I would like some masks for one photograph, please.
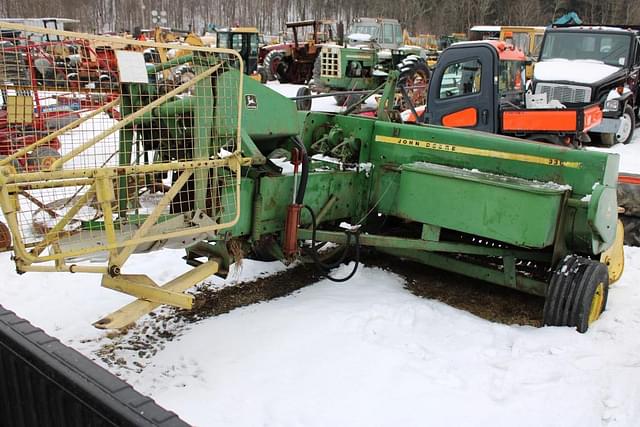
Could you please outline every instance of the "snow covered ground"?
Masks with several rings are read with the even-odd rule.
[[[608,309],[585,335],[568,328],[541,328],[493,323],[447,305],[410,294],[401,277],[378,268],[363,266],[351,281],[339,285],[323,280],[283,298],[249,306],[192,324],[177,325],[178,335],[171,341],[159,343],[157,353],[148,358],[131,349],[118,350],[125,363],[108,367],[160,404],[178,413],[185,421],[202,426],[401,426],[424,425],[447,426],[640,426],[640,248],[627,247],[625,256],[626,268],[623,278],[610,289]],[[8,254],[0,254],[0,303],[100,363],[97,352],[118,339],[90,326],[93,321],[129,302],[131,298],[100,287],[98,275],[33,273],[17,276]],[[165,250],[149,256],[135,254],[128,265],[130,273],[145,273],[161,283],[189,269],[180,258],[184,251]],[[241,270],[232,272],[226,284],[283,271],[282,264],[245,261]],[[621,154],[623,171],[640,173],[640,131],[632,144],[610,149]],[[314,102],[314,109],[336,109],[331,98]],[[295,85],[273,85],[278,90],[295,96]],[[215,286],[225,285],[222,279],[214,278]],[[337,275],[351,270],[345,265]]]

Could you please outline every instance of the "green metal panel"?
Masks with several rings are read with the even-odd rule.
[[[483,172],[466,170],[428,163],[414,163],[401,166],[400,186],[391,213],[398,216],[420,222],[477,235],[524,247],[543,248],[553,243],[563,195],[566,189],[556,185],[546,185],[512,177],[501,177]]]
[[[571,186],[570,200],[574,210],[567,218],[564,228],[569,249],[582,253],[598,253],[597,248],[609,247],[611,235],[601,231],[615,226],[615,216],[596,215],[599,220],[588,222],[587,211],[592,203],[598,203],[599,198],[593,197],[585,203],[576,203],[592,193],[597,184],[604,186],[609,194],[616,186],[619,157],[615,154],[578,150],[478,132],[434,126],[411,126],[377,121],[368,158],[374,164],[370,199],[369,203],[376,203],[381,212],[394,212],[395,193],[400,191],[400,167],[404,164],[418,162],[429,162],[462,169],[474,169],[508,177],[515,177],[543,183],[551,182]],[[603,206],[597,211],[602,213],[616,207],[615,200],[607,196]],[[519,206],[526,210],[530,206]]]
[[[309,206],[318,214],[333,195],[339,201],[331,205],[325,212],[324,221],[355,217],[360,207],[358,193],[361,186],[357,185],[359,178],[357,172],[331,171],[333,172],[316,172],[310,173],[305,196],[304,203]],[[254,238],[260,235],[280,231],[284,228],[287,206],[292,203],[293,193],[293,176],[264,177],[259,180],[259,201],[254,208],[253,212],[255,224],[260,228],[254,231]],[[301,224],[306,225],[310,224],[310,216],[304,210],[301,217]]]
[[[617,220],[617,193],[615,188],[608,187],[598,184],[593,187],[593,192],[588,204],[588,223],[594,233],[601,237],[599,240],[594,239],[594,244],[593,251],[596,253],[607,249],[608,245],[597,243],[602,242],[609,242],[614,240],[616,232]]]
[[[617,177],[619,156],[615,154],[572,149],[558,146],[474,131],[426,125],[420,126],[403,125],[377,121],[375,125],[371,155],[371,162],[399,165],[419,161],[423,161],[466,169],[476,169],[486,172],[544,182],[551,182],[570,185],[575,196],[579,198],[592,193],[592,187],[597,183],[614,188],[617,184]]]
[[[261,140],[278,138],[297,135],[301,134],[301,121],[294,102],[286,97],[279,94],[268,87],[250,78],[234,69],[227,71],[218,77],[219,82],[218,87],[223,88],[236,87],[230,80],[243,78],[243,93],[241,97],[242,109],[242,127],[256,143]],[[220,133],[236,133],[237,119],[237,97],[235,93],[218,93],[216,99],[218,103],[216,116],[217,124]]]
[[[255,180],[248,178],[241,178],[240,191],[240,217],[237,223],[231,228],[223,232],[228,232],[234,237],[252,234],[252,225],[253,204],[254,200],[253,197],[255,186]],[[229,211],[222,213],[221,222],[224,222],[234,218],[236,214],[235,203],[223,203],[223,205],[230,207]],[[235,197],[235,189],[231,186],[223,186],[221,197],[231,198]]]

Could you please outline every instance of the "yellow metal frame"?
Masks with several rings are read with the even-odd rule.
[[[11,162],[90,120],[99,114],[119,106],[120,98],[101,106],[0,161],[0,204],[13,237],[16,268],[23,272],[85,272],[103,274],[101,286],[136,296],[137,300],[96,323],[101,328],[122,328],[164,303],[187,309],[193,306],[193,296],[184,294],[183,291],[217,272],[219,264],[218,260],[212,259],[160,287],[145,275],[121,274],[121,269],[138,245],[168,239],[214,233],[218,230],[232,227],[240,218],[240,195],[241,167],[249,165],[252,160],[241,155],[242,79],[238,79],[237,103],[234,152],[223,158],[164,163],[76,169],[65,169],[65,164],[97,144],[110,135],[132,124],[137,119],[214,74],[222,65],[217,64],[134,112],[125,116],[108,129],[102,131],[58,159],[46,170],[19,173],[11,166]],[[226,167],[233,174],[235,191],[235,217],[225,222],[161,232],[154,231],[154,226],[174,197],[197,171]],[[113,217],[113,208],[116,201],[114,186],[120,176],[143,177],[149,173],[176,172],[179,177],[158,202],[151,212],[128,240],[118,240]],[[82,186],[88,189],[82,195],[70,202],[68,211],[56,219],[56,224],[36,242],[25,242],[18,217],[20,209],[19,196],[27,190],[64,188]],[[104,236],[107,244],[65,250],[58,242],[66,227],[90,200],[94,200],[104,215]],[[133,40],[119,37],[100,36],[0,22],[0,30],[16,30],[24,32],[40,33],[123,46],[152,47],[159,50],[176,48],[175,44]],[[180,44],[181,51],[217,53],[232,56],[243,69],[242,59],[235,50]],[[68,264],[69,258],[97,253],[108,252],[107,265],[88,265]]]

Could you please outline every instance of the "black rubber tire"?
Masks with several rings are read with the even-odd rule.
[[[346,95],[335,95],[333,96],[338,106],[345,106],[348,98],[350,96]]]
[[[21,163],[16,159],[15,159],[11,161],[10,164],[15,170],[15,171],[19,173],[23,171],[23,169]],[[4,155],[0,155],[0,160],[2,160],[8,157],[9,156]]]
[[[276,79],[281,83],[286,84],[284,83],[289,83],[289,79],[287,74],[290,64],[287,60],[287,58],[283,58],[279,63],[277,69],[276,75]]]
[[[626,245],[640,247],[640,217],[631,216],[623,215],[619,215],[619,219],[623,222],[624,228],[624,244]]]
[[[346,100],[345,102],[345,106],[348,108],[352,107],[352,106],[360,101],[361,97],[362,96],[355,94],[351,94],[353,95],[348,95]]]
[[[45,86],[52,89],[63,89],[68,88],[68,84],[67,77],[64,73],[60,71],[56,71],[52,69],[48,72],[46,77],[44,81]]]
[[[360,95],[354,94],[350,94],[352,95],[335,95],[333,96],[336,101],[336,104],[339,106],[348,108],[352,106],[357,103],[360,99]]]
[[[633,138],[635,127],[635,113],[630,105],[626,105],[624,109],[623,115],[629,119],[631,123],[631,129],[628,136],[623,139],[619,139],[617,133],[597,133],[594,135],[596,140],[601,144],[605,146],[610,147],[618,143],[626,144],[630,143]]]
[[[265,68],[263,67],[259,67],[261,68],[258,68],[257,72],[260,77],[260,82],[263,84],[267,83],[268,79],[268,74]]]
[[[32,168],[37,168],[37,170],[41,170],[43,166],[48,166],[50,163],[50,159],[57,159],[61,157],[60,153],[56,150],[48,146],[41,146],[43,147],[38,147],[30,153],[27,157],[27,164]]]
[[[575,327],[581,333],[587,332],[589,325],[589,316],[596,291],[602,283],[602,304],[599,315],[606,307],[609,283],[607,267],[603,264],[597,261],[575,255],[569,255],[561,262],[552,274],[547,290],[543,313],[543,319],[544,325],[555,326],[566,326]]]
[[[323,90],[327,88],[322,84],[321,79],[321,59],[320,54],[315,60],[312,75],[312,80],[309,85],[315,90]]]
[[[406,85],[408,81],[414,80],[416,75],[420,75],[422,79],[426,81],[424,91],[420,90],[421,96],[413,96],[412,88],[408,88],[409,96],[413,98],[416,98],[414,107],[426,104],[426,99],[428,91],[428,87],[431,76],[431,72],[426,63],[423,59],[415,55],[410,55],[397,64],[397,70],[401,73],[398,82],[398,86],[402,85]],[[401,109],[411,108],[409,105],[402,105]],[[405,103],[403,99],[403,104]]]
[[[281,51],[274,50],[267,53],[263,61],[263,67],[265,70],[267,75],[268,81],[272,81],[277,79],[277,67],[284,57],[284,53]]]
[[[531,134],[526,137],[526,139],[533,141],[546,143],[568,148],[582,148],[582,143],[575,138],[573,143],[565,144],[563,140],[560,136],[553,134]]]
[[[543,312],[544,325],[557,326],[564,325],[561,321],[561,316],[567,300],[569,288],[567,285],[573,282],[573,278],[577,272],[577,265],[582,262],[583,258],[571,255],[562,260],[556,269],[552,274],[549,284],[546,289],[545,302]]]
[[[306,99],[296,99],[296,106],[298,111],[309,111],[312,106],[312,101],[311,97]],[[304,86],[299,88],[296,94],[297,97],[304,96],[311,96],[311,91],[308,87]]]
[[[102,91],[110,91],[114,89],[115,88],[115,84],[112,80],[112,76],[111,76],[107,74],[102,74],[104,75],[99,76],[98,88]]]
[[[634,132],[636,124],[635,117],[636,116],[631,105],[627,104],[624,109],[623,116],[627,117],[630,122],[631,129],[627,138],[623,140],[618,140],[617,134],[615,139],[623,144],[628,144],[633,140]]]
[[[597,143],[601,145],[606,147],[610,147],[616,144],[616,141],[615,134],[609,133],[593,133],[591,136],[592,140]]]
[[[571,302],[573,309],[570,320],[580,333],[586,332],[589,327],[589,316],[595,293],[599,285],[602,284],[603,300],[601,309],[599,311],[598,316],[605,310],[608,298],[609,278],[607,266],[597,261],[591,260],[587,264],[579,266],[576,278],[578,292],[574,293],[575,297]]]
[[[532,141],[548,143],[555,145],[564,145],[558,135],[548,134],[533,134],[527,136],[527,139]]]

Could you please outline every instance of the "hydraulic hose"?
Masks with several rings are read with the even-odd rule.
[[[354,276],[358,268],[360,255],[359,230],[354,231],[348,230],[344,230],[347,237],[345,248],[340,258],[337,262],[330,264],[323,263],[319,258],[316,245],[316,234],[317,226],[315,212],[307,205],[302,206],[309,211],[311,217],[312,223],[311,257],[321,273],[328,279],[334,282],[345,282]],[[331,277],[328,271],[343,263],[351,245],[351,236],[353,235],[355,242],[355,249],[354,266],[351,272],[346,277],[340,278]]]
[[[309,159],[308,154],[304,145],[297,135],[296,137],[293,137],[293,141],[299,150],[302,155],[302,162],[301,177],[296,195],[295,203],[302,206],[303,202],[309,173]]]

